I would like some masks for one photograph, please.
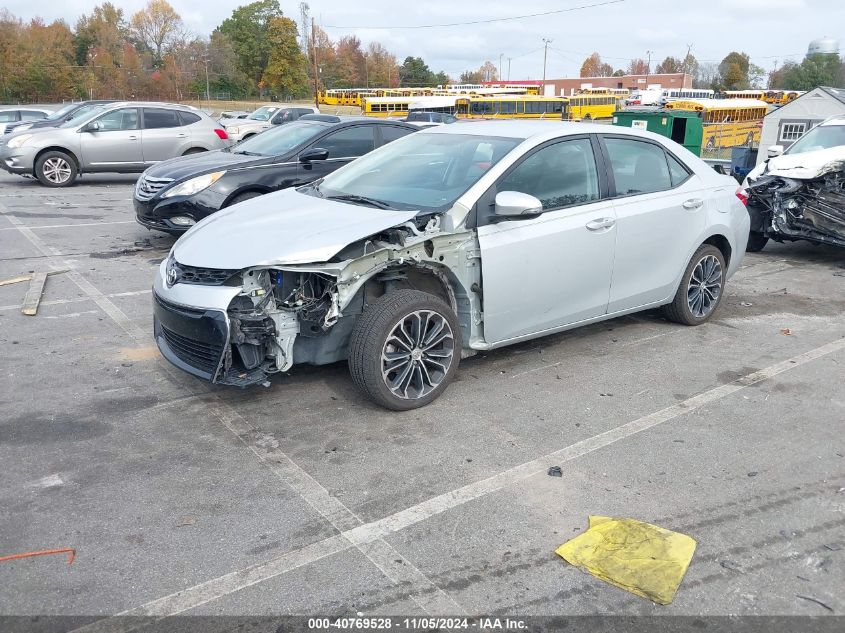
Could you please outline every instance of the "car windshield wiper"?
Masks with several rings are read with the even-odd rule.
[[[370,205],[382,209],[390,209],[393,207],[382,201],[364,196],[353,194],[342,194],[340,195],[335,195],[329,196],[325,199],[343,201],[356,202]]]
[[[263,154],[248,151],[244,150],[240,150],[238,151],[234,151],[231,153],[235,154],[253,156],[263,156]]]

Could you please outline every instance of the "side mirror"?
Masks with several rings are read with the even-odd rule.
[[[99,122],[95,121],[86,125],[83,129],[83,131],[88,132],[93,132],[97,131],[101,129],[101,126]]]
[[[315,161],[319,161],[326,160],[329,155],[329,151],[322,148],[311,148],[302,152],[299,156],[299,161],[303,163],[309,163]]]
[[[784,147],[781,145],[772,145],[767,150],[767,157],[772,158],[782,155],[784,151]]]
[[[503,191],[498,193],[495,198],[495,207],[494,212],[496,216],[508,217],[525,216],[535,216],[542,213],[542,204],[540,200],[529,194],[513,191]]]

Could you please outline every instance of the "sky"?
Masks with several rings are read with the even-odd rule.
[[[787,60],[801,61],[811,40],[826,35],[839,40],[845,53],[845,3],[841,0],[562,0],[525,3],[467,0],[463,2],[428,0],[423,2],[310,0],[311,14],[333,40],[354,33],[365,45],[372,40],[381,42],[402,61],[406,56],[421,56],[435,72],[442,70],[456,78],[463,71],[476,69],[487,60],[500,67],[503,80],[538,79],[543,77],[544,39],[549,40],[546,62],[546,78],[577,77],[583,59],[595,50],[612,66],[624,68],[633,56],[646,59],[650,50],[653,66],[668,55],[683,57],[689,48],[699,61],[720,61],[731,49],[747,52],[755,63],[768,71]],[[192,32],[205,36],[245,0],[169,0]],[[23,20],[39,16],[45,20],[63,19],[73,26],[81,13],[89,13],[98,0],[74,0],[70,2],[33,2],[29,0],[4,0],[3,6]],[[424,28],[420,26],[498,19],[598,4],[606,4],[555,14],[479,24]],[[111,0],[129,16],[142,7],[147,0]],[[286,16],[299,21],[299,0],[280,0]]]

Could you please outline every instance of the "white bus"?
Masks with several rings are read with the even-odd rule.
[[[681,89],[662,89],[659,104],[661,106],[671,101],[693,99],[710,99],[714,97],[714,91],[709,89],[692,89],[685,88]]]

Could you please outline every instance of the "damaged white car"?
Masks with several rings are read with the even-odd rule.
[[[374,402],[397,411],[423,406],[442,394],[464,356],[660,305],[670,319],[692,326],[712,317],[723,295],[725,281],[740,266],[750,223],[736,184],[672,141],[647,132],[580,123],[503,121],[453,124],[422,131],[394,142],[309,185],[256,198],[208,217],[179,239],[160,268],[154,283],[155,338],[163,356],[180,368],[215,383],[242,386],[267,383],[270,376],[299,364],[327,364],[347,359],[354,382]]]
[[[845,247],[845,118],[839,117],[825,121],[809,131],[784,152],[780,146],[769,148],[770,158],[749,173],[743,185],[747,197],[751,226],[747,250],[754,252],[761,251],[769,239],[780,241],[806,240],[816,243]]]

